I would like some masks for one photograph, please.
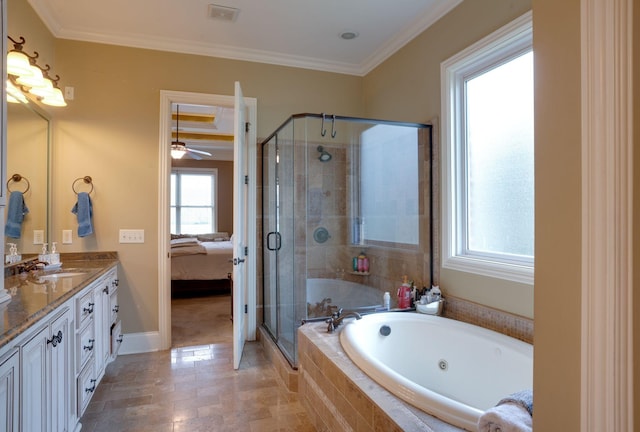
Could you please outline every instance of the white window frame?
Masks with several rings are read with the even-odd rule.
[[[532,14],[529,12],[445,61],[441,64],[443,165],[442,170],[442,230],[442,266],[449,269],[466,272],[533,285],[534,259],[516,261],[498,258],[493,254],[462,254],[463,209],[463,198],[465,191],[465,177],[462,171],[463,145],[465,117],[464,95],[462,89],[466,79],[490,69],[503,62],[508,61],[532,49]]]
[[[212,202],[213,221],[212,232],[217,232],[218,216],[218,207],[217,203],[218,197],[218,186],[219,180],[217,168],[199,168],[177,167],[173,167],[171,170],[171,175],[175,174],[179,175],[186,174],[207,174],[214,177],[214,188],[212,192],[214,195]],[[170,205],[171,208],[176,207],[176,217],[178,217],[178,213],[177,209],[183,207],[176,202],[176,206]],[[178,228],[178,221],[176,221],[176,228]],[[189,235],[193,233],[185,233]],[[179,194],[178,190],[175,192]]]

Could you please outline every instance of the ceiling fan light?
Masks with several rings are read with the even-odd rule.
[[[180,143],[173,143],[171,146],[171,157],[174,159],[181,159],[186,153],[186,151],[184,147],[184,144]]]

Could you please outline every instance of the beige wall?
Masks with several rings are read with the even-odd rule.
[[[209,168],[213,168],[217,169],[217,203],[218,211],[217,232],[224,232],[233,233],[233,161],[213,161],[186,159],[172,160],[172,167]]]
[[[440,63],[531,9],[531,0],[484,0],[482,1],[465,1],[364,78],[365,112],[367,117],[418,122],[426,122],[440,118]],[[531,318],[533,317],[533,286],[510,282],[442,268],[440,272],[440,285],[445,295],[452,295]]]
[[[535,99],[536,173],[536,221],[535,322],[534,391],[536,395],[536,409],[535,426],[537,430],[579,431],[580,425],[581,278],[581,173],[580,0],[558,2],[551,0],[534,0]]]
[[[95,235],[84,239],[76,239],[65,251],[92,250],[117,250],[121,260],[120,274],[123,309],[123,330],[127,333],[158,331],[158,238],[158,188],[159,116],[160,89],[229,95],[233,93],[234,80],[241,81],[245,96],[258,98],[258,136],[266,136],[293,113],[310,111],[362,115],[361,79],[357,77],[252,63],[64,40],[57,40],[56,53],[64,86],[74,86],[76,98],[63,110],[57,111],[54,138],[53,233],[75,228],[76,223],[70,211],[75,197],[69,193],[71,182],[79,176],[92,175],[95,187],[93,196]],[[145,243],[133,245],[117,243],[119,228],[140,228],[145,230]]]

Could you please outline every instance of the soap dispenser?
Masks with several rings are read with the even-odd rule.
[[[48,256],[47,249],[48,243],[43,243],[42,250],[40,254],[38,255],[38,259],[39,261],[48,263]]]
[[[48,258],[49,258],[46,262],[50,265],[58,265],[60,262],[60,256],[58,252],[57,251],[57,242],[52,242],[52,247],[50,253],[48,254]]]

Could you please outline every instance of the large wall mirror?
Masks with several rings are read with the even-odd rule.
[[[20,254],[31,254],[40,253],[43,244],[34,244],[34,232],[42,231],[44,242],[48,242],[49,224],[49,162],[50,122],[48,116],[32,102],[27,103],[7,103],[7,183],[2,186],[8,189],[8,199],[11,191],[24,192],[23,199],[29,211],[24,218],[21,228],[20,238],[5,237],[5,253],[9,252],[8,243],[16,243]],[[13,178],[16,173],[21,179]]]

